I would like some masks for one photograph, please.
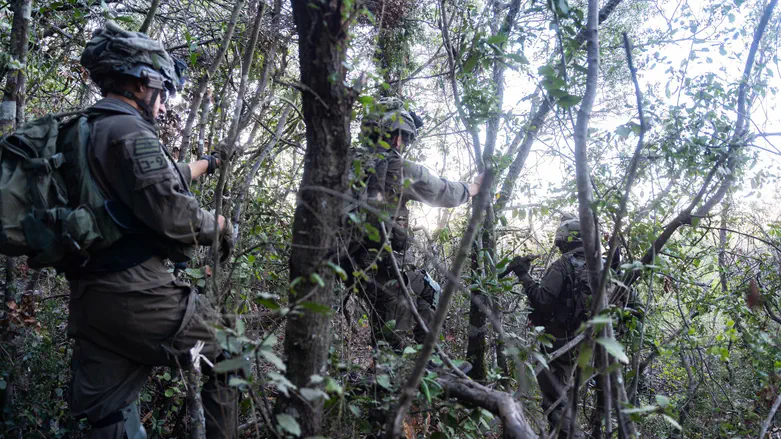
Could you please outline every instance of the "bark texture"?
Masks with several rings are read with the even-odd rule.
[[[347,189],[348,157],[350,142],[349,128],[351,109],[354,98],[352,91],[344,85],[346,74],[347,25],[342,21],[349,13],[347,4],[340,0],[328,2],[304,0],[292,0],[293,14],[299,38],[300,79],[302,92],[302,106],[306,127],[306,147],[303,175],[293,222],[293,242],[289,264],[291,282],[296,282],[290,293],[290,302],[305,300],[329,307],[334,299],[333,291],[334,281],[333,270],[324,264],[337,244],[336,236],[343,203],[342,199],[315,189],[320,188],[342,194]],[[284,350],[288,360],[287,379],[300,388],[321,386],[309,383],[311,375],[323,373],[331,339],[330,316],[304,309],[289,316],[285,332]],[[319,434],[323,416],[323,400],[309,401],[293,396],[281,399],[278,409],[298,418],[304,437]]]

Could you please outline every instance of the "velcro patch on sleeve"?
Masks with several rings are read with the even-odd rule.
[[[158,155],[161,151],[161,147],[157,138],[151,137],[142,138],[136,139],[133,148],[133,157],[141,157],[158,153]]]
[[[137,158],[135,160],[138,171],[142,174],[147,174],[151,172],[166,168],[168,164],[166,159],[162,153],[158,151],[155,155],[149,155]]]

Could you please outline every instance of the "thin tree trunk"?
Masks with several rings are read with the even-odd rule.
[[[199,130],[197,148],[197,159],[204,155],[204,153],[206,130],[208,123],[210,110],[213,98],[211,90],[208,90],[206,97],[203,101],[201,107],[201,112],[199,122]],[[184,150],[180,149],[180,154],[182,154]]]
[[[470,377],[479,380],[485,379],[486,373],[485,367],[487,352],[487,317],[484,312],[494,312],[498,299],[487,296],[483,296],[481,292],[476,291],[472,293],[472,303],[470,307],[470,335],[468,339],[467,354],[469,361],[476,365],[470,373]],[[495,114],[487,121],[485,146],[482,159],[477,161],[478,169],[481,173],[485,172],[487,167],[493,169],[493,157],[496,145],[502,113],[501,109],[503,101],[505,87],[504,83],[505,63],[500,61],[494,61],[492,73],[492,79],[495,86],[496,104],[498,108]],[[489,203],[482,226],[482,246],[472,246],[473,251],[484,251],[487,257],[483,258],[475,254],[472,259],[478,262],[478,273],[482,264],[482,274],[492,280],[496,279],[495,259],[496,255],[495,218],[493,206]],[[512,0],[498,33],[509,37],[520,8],[520,0]],[[509,373],[502,340],[497,336],[496,350],[497,362],[505,374]],[[501,9],[497,5],[494,9],[495,21],[499,22]],[[492,316],[492,321],[497,321],[501,326],[501,313]],[[490,188],[490,193],[494,193],[494,188]],[[473,209],[480,207],[473,204]],[[469,122],[464,120],[465,124]]]
[[[306,127],[307,146],[304,158],[304,168],[293,221],[293,243],[289,262],[291,286],[289,298],[290,302],[303,299],[329,308],[334,300],[334,272],[323,262],[332,255],[336,246],[343,200],[317,189],[323,189],[342,194],[347,190],[348,161],[350,142],[350,117],[355,95],[344,84],[346,76],[346,53],[349,30],[344,18],[350,15],[351,4],[339,0],[317,3],[318,8],[312,8],[309,0],[292,0],[293,16],[298,33],[302,106]],[[306,309],[289,315],[285,330],[284,353],[287,360],[287,378],[298,387],[320,388],[322,383],[310,383],[310,376],[323,373],[331,339],[330,315]],[[303,437],[320,434],[323,418],[323,400],[307,401],[294,395],[287,397],[280,395],[277,410],[296,417],[301,427]]]
[[[154,19],[154,17],[160,4],[160,0],[152,0],[146,16],[144,21],[142,25],[137,32],[148,33]]]
[[[224,57],[228,49],[242,8],[244,4],[244,0],[236,0],[226,31],[217,54],[215,58],[207,71],[200,79],[197,87],[191,97],[188,118],[182,133],[181,151],[179,161],[184,162],[188,158],[190,147],[190,138],[201,102],[210,80],[216,72]]]
[[[24,110],[26,75],[26,67],[29,38],[29,30],[32,2],[31,0],[18,0],[11,2],[14,14],[10,42],[10,49],[11,61],[20,68],[8,68],[2,102],[0,104],[0,136],[12,131],[24,123]]]
[[[234,215],[231,221],[234,228],[234,242],[239,242],[240,236],[239,234],[241,221],[241,214],[245,197],[260,167],[278,142],[281,136],[289,114],[291,110],[291,105],[286,105],[278,120],[276,130],[274,135],[263,148],[263,149],[252,168],[248,171],[243,184],[236,199]]]
[[[265,3],[261,0],[258,4],[254,23],[244,53],[242,63],[242,73],[230,129],[223,149],[225,153],[222,157],[223,162],[220,167],[220,177],[215,192],[215,217],[221,215],[223,206],[223,193],[231,168],[231,157],[236,147],[236,143],[239,133],[239,124],[244,102],[244,96],[249,78],[249,71],[253,61],[260,28],[265,7]],[[216,294],[218,290],[220,264],[219,257],[219,239],[212,245],[213,257],[213,290]],[[218,233],[219,222],[215,222],[215,237]],[[219,303],[223,303],[223,298],[219,296]]]
[[[466,230],[460,241],[456,257],[447,276],[447,281],[428,333],[416,360],[414,368],[401,391],[398,404],[389,417],[386,429],[390,438],[395,439],[401,434],[402,421],[405,417],[419,386],[422,375],[434,349],[447,314],[450,301],[460,281],[461,270],[468,257],[472,243],[475,238],[482,219],[482,214],[489,201],[488,189],[493,183],[493,171],[490,167],[485,175],[484,184],[472,202],[477,205],[479,209],[474,209]]]

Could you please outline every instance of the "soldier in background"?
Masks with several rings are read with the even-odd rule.
[[[529,273],[531,258],[515,257],[501,277],[515,272],[533,309],[529,317],[533,325],[544,327],[545,333],[555,337],[551,347],[543,347],[544,352],[551,353],[562,347],[575,337],[577,329],[587,320],[590,307],[591,292],[588,281],[588,276],[579,220],[573,216],[564,215],[556,232],[554,243],[562,254],[546,271],[539,281],[534,279]],[[536,376],[543,397],[542,404],[543,410],[551,410],[548,418],[552,431],[560,427],[558,439],[567,439],[570,426],[574,421],[571,416],[570,406],[565,390],[572,375],[577,355],[577,349],[572,349],[549,363],[549,367]],[[575,438],[583,438],[582,434],[575,424]]]
[[[403,335],[414,327],[414,339],[421,344],[426,332],[417,323],[394,270],[381,233],[384,229],[406,286],[422,319],[428,326],[431,322],[438,303],[440,287],[425,271],[404,262],[412,232],[409,227],[407,202],[419,201],[433,207],[454,207],[464,204],[480,190],[481,177],[474,183],[453,182],[434,175],[425,167],[404,159],[402,155],[407,147],[413,143],[423,122],[415,113],[408,110],[399,98],[381,98],[374,103],[371,111],[362,119],[361,132],[362,147],[355,152],[351,182],[354,202],[345,209],[352,231],[347,254],[341,258],[343,268],[351,276],[348,282],[369,304],[371,325],[375,344],[379,341],[385,341],[398,351],[404,348]],[[357,272],[365,273],[362,278],[356,279],[351,275]],[[374,211],[368,211],[360,206],[371,206]]]

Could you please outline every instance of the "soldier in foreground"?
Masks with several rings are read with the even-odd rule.
[[[416,320],[393,267],[390,255],[383,247],[385,240],[380,232],[384,229],[405,284],[423,321],[428,325],[433,320],[441,288],[425,271],[404,263],[412,232],[409,227],[407,202],[419,201],[433,207],[455,207],[463,204],[479,192],[481,177],[474,183],[452,182],[431,174],[425,167],[404,159],[402,155],[407,147],[413,143],[423,122],[418,116],[406,109],[403,102],[396,98],[380,98],[374,105],[373,111],[363,117],[361,129],[362,148],[357,151],[353,164],[355,173],[351,182],[356,202],[346,208],[354,230],[347,256],[342,259],[342,265],[348,273],[362,273],[359,279],[352,278],[347,282],[370,304],[370,317],[374,343],[385,340],[396,352],[404,348],[403,335],[413,328],[415,342],[422,343],[426,333]],[[361,205],[373,207],[373,211],[362,210]]]
[[[105,97],[86,111],[90,116],[88,166],[97,190],[111,203],[110,216],[123,230],[124,235],[110,247],[92,255],[85,265],[66,270],[71,290],[68,334],[75,339],[72,367],[71,410],[76,417],[87,419],[92,426],[91,439],[145,438],[146,434],[140,420],[137,402],[140,390],[154,366],[189,367],[189,351],[199,340],[206,343],[201,353],[215,363],[221,352],[211,325],[219,319],[205,301],[188,285],[178,282],[167,269],[165,258],[178,262],[187,261],[195,245],[213,245],[218,239],[225,258],[231,248],[225,220],[202,209],[188,189],[190,181],[213,170],[220,163],[213,157],[177,166],[158,138],[155,120],[165,109],[166,102],[182,85],[183,66],[168,55],[160,43],[141,33],[128,32],[109,22],[104,29],[97,29],[82,54],[81,62]],[[222,376],[217,377],[206,364],[205,371],[209,378],[202,391],[208,438],[232,438],[236,436],[237,395]]]
[[[501,277],[506,276],[512,272],[516,274],[521,283],[533,309],[530,318],[533,325],[544,327],[546,333],[552,335],[555,339],[551,348],[543,347],[544,351],[551,353],[562,347],[575,337],[577,329],[587,319],[591,295],[579,220],[570,216],[564,216],[560,225],[556,232],[554,243],[562,254],[547,270],[540,281],[535,280],[529,273],[531,258],[515,257]],[[549,368],[543,369],[537,378],[543,398],[542,403],[543,410],[547,410],[561,398],[560,402],[553,407],[548,418],[552,430],[559,428],[558,439],[567,439],[570,426],[574,421],[571,416],[570,405],[565,390],[571,377],[577,356],[577,349],[572,349],[549,363]],[[582,434],[575,425],[575,438],[583,438]]]

